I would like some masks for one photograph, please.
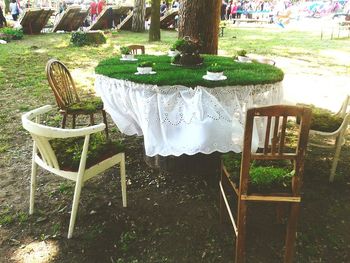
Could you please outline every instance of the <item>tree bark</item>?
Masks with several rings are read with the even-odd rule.
[[[135,32],[143,32],[145,29],[145,0],[135,0],[134,8],[133,10],[132,27],[132,31]]]
[[[160,41],[161,38],[160,33],[160,0],[152,0],[151,5],[152,10],[151,13],[151,21],[149,33],[149,41]]]
[[[4,13],[4,15],[5,17],[8,12],[9,12],[9,8],[10,0],[5,0],[4,4],[5,3],[4,11],[3,9]]]
[[[179,38],[186,36],[188,36],[193,39],[199,40],[202,46],[201,53],[212,54],[217,54],[218,50],[218,40],[220,17],[221,0],[182,0],[180,7],[179,14],[180,18],[179,25]]]

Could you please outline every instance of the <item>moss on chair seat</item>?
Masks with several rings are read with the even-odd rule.
[[[293,176],[293,169],[292,171],[291,163],[286,160],[282,160],[280,161],[253,161],[251,164],[249,176],[249,193],[254,192],[264,193],[281,192],[290,192],[291,180]],[[240,175],[241,157],[241,153],[227,153],[222,156],[223,162],[227,170],[230,175],[230,179],[239,186]]]
[[[64,170],[73,171],[77,171],[79,167],[80,161],[81,156],[85,137],[74,137],[76,138],[71,138],[55,139],[50,142],[52,147],[56,154],[60,168],[60,169]],[[124,147],[120,141],[115,141],[107,140],[103,134],[99,133],[93,134],[90,138],[87,158],[86,169],[116,154],[124,151]]]
[[[301,104],[297,104],[300,105],[310,107],[312,111],[311,127],[310,128],[311,130],[315,130],[325,132],[333,132],[337,130],[341,125],[344,119],[336,115],[332,112],[326,109],[320,108],[313,105]],[[301,120],[297,119],[297,123],[299,124]]]
[[[85,114],[94,113],[98,111],[103,109],[103,103],[101,99],[93,97],[94,98],[88,98],[83,100],[79,102],[76,102],[70,105],[66,108],[67,113],[72,114],[84,113]]]

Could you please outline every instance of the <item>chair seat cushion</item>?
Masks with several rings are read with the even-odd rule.
[[[254,160],[251,164],[249,175],[249,183],[248,187],[249,193],[255,192],[262,193],[291,193],[291,181],[294,173],[290,161],[285,160],[277,161],[262,161]],[[240,177],[241,155],[240,153],[227,153],[222,156],[223,163],[230,176],[228,178],[238,186],[239,186]]]
[[[83,147],[84,141],[84,137],[76,137],[74,138],[55,139],[50,141],[52,147],[57,157],[60,169],[70,171],[77,171],[79,167],[81,155]],[[96,134],[92,134],[90,138],[86,165],[86,169],[116,154],[124,151],[124,147],[121,141],[116,141],[106,140],[105,136],[101,132]]]
[[[336,115],[332,112],[326,109],[325,109],[313,106],[315,105],[297,104],[300,105],[306,106],[311,108],[312,112],[311,126],[310,129],[313,130],[325,132],[333,132],[337,130],[341,125],[344,119]],[[298,119],[297,120],[298,125],[300,121],[299,119]]]
[[[103,103],[101,99],[97,97],[93,97],[89,98],[86,98],[79,102],[76,102],[70,105],[65,109],[68,114],[89,114],[94,113],[98,111],[103,109]]]

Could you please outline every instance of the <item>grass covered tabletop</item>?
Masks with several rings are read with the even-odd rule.
[[[201,86],[208,87],[217,87],[243,85],[272,84],[283,80],[284,74],[282,70],[271,65],[256,63],[245,63],[235,62],[232,58],[209,55],[204,55],[204,62],[201,66],[193,68],[188,68],[171,65],[171,58],[165,55],[158,56],[150,55],[137,55],[138,61],[121,61],[119,56],[104,60],[99,63],[95,70],[95,73],[113,78],[127,80],[139,83],[149,84],[161,86],[166,85],[183,85],[189,87]],[[202,78],[206,73],[208,67],[215,63],[224,67],[224,75],[227,76],[227,80],[219,81],[209,81]],[[135,75],[136,70],[138,64],[147,61],[154,62],[153,71],[158,72],[153,75]]]

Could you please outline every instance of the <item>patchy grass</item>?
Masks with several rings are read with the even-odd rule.
[[[57,58],[65,63],[73,75],[80,93],[87,93],[93,91],[94,70],[100,61],[118,55],[120,45],[145,44],[147,53],[159,54],[165,53],[176,39],[176,32],[162,31],[162,43],[147,43],[147,33],[113,32],[107,35],[107,43],[97,47],[74,47],[69,45],[70,34],[46,34],[31,36],[25,35],[23,40],[0,46],[0,130],[0,243],[0,261],[6,261],[18,249],[36,239],[48,241],[58,240],[59,250],[56,262],[228,262],[232,260],[234,240],[231,227],[218,223],[217,184],[211,185],[198,175],[186,175],[176,176],[152,170],[143,163],[142,139],[134,137],[125,137],[129,201],[127,210],[122,208],[120,194],[119,172],[114,168],[104,176],[91,180],[84,185],[80,201],[74,239],[66,240],[74,188],[73,184],[42,172],[38,173],[35,215],[27,216],[31,162],[31,139],[21,126],[21,113],[45,104],[56,104],[45,75],[45,64],[51,58]],[[310,147],[306,163],[304,191],[296,248],[296,262],[350,262],[349,248],[350,238],[348,216],[350,212],[349,165],[350,151],[347,143],[343,148],[335,183],[329,185],[327,181],[333,152]],[[219,48],[222,55],[232,56],[237,50],[246,49],[249,55],[260,55],[270,57],[286,57],[306,62],[301,66],[292,70],[317,73],[326,71],[332,74],[349,74],[350,61],[342,58],[350,56],[350,39],[320,40],[317,33],[286,31],[271,29],[248,29],[227,27],[224,37],[220,38]],[[278,227],[273,223],[274,210],[262,206],[248,219],[248,262],[281,262],[283,257],[284,226]],[[56,115],[50,120],[55,127],[59,125],[62,116]],[[118,131],[111,125],[110,131]]]

